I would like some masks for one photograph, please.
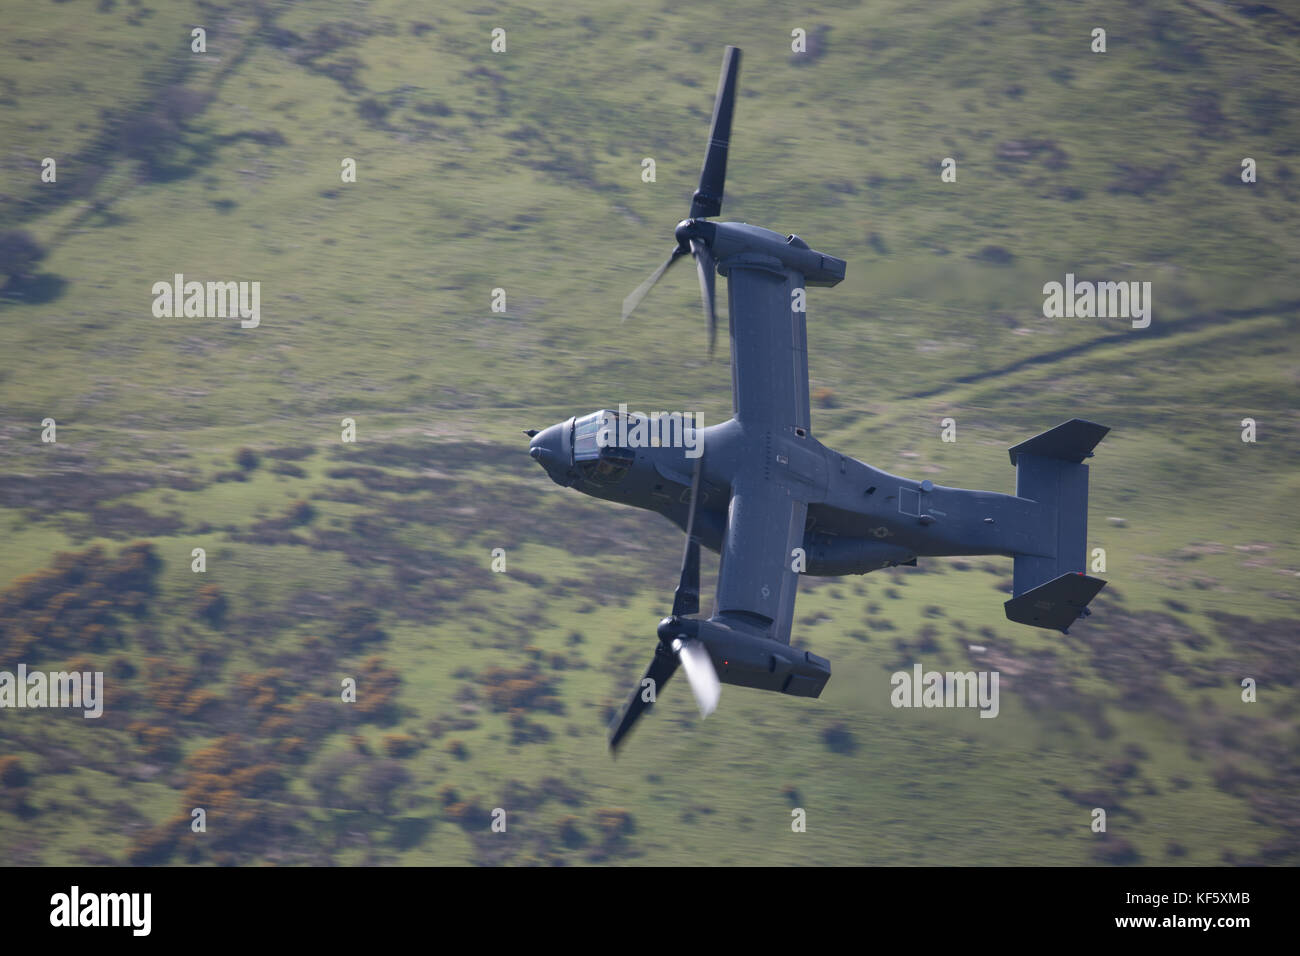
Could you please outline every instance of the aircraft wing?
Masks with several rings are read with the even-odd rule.
[[[779,482],[769,480],[760,469],[738,475],[733,486],[722,545],[713,620],[720,620],[762,631],[765,637],[789,644],[799,574],[793,569],[796,559],[793,550],[802,547],[807,506]]]
[[[796,295],[806,295],[803,278],[793,273],[780,274],[760,266],[728,262],[733,390],[733,410],[736,418],[746,423],[781,430],[810,429],[806,312],[792,308]]]

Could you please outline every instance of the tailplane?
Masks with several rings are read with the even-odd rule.
[[[1044,504],[1046,512],[1036,538],[1035,553],[1014,556],[1013,599],[1004,603],[1008,619],[1021,623],[1065,631],[1074,620],[1088,614],[1087,605],[1106,582],[1086,575],[1087,537],[1088,466],[1083,463],[1110,428],[1080,419],[1070,420],[1009,449],[1010,458],[1017,471],[1016,496]]]

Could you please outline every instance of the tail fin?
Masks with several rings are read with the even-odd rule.
[[[1110,429],[1105,426],[1075,418],[1009,449],[1010,458],[1017,470],[1016,496],[1041,502],[1047,508],[1035,554],[1016,555],[1014,559],[1013,599],[1004,605],[1008,618],[1016,622],[1064,630],[1078,617],[1087,615],[1087,604],[1106,582],[1085,575],[1087,546],[1088,467],[1081,463]]]

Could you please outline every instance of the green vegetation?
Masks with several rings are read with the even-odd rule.
[[[1300,198],[1298,18],[1247,2],[1050,2],[828,3],[805,15],[768,3],[688,4],[488,4],[463,13],[412,0],[42,2],[7,6],[0,59],[0,666],[105,672],[106,712],[0,710],[0,863],[757,863],[1016,864],[1300,862],[1297,640]],[[1094,459],[1090,546],[1106,548],[1110,586],[1069,638],[1010,625],[1001,614],[1012,569],[1005,559],[937,560],[868,577],[803,581],[795,641],[832,660],[835,675],[818,702],[725,688],[719,713],[701,723],[684,684],[672,684],[616,762],[604,750],[604,726],[643,669],[676,579],[681,536],[660,519],[557,489],[527,457],[521,430],[611,405],[730,414],[727,362],[706,362],[696,284],[686,271],[666,279],[627,326],[617,324],[620,301],[663,257],[695,184],[723,42],[745,48],[725,215],[792,232],[850,263],[845,283],[810,294],[809,339],[818,438],[887,470],[969,487],[1013,489],[1004,448],[1076,414],[1113,426]],[[889,674],[918,660],[931,669],[998,669],[1002,714],[891,708]],[[261,324],[153,317],[151,286],[174,276],[261,282]],[[1066,275],[1153,283],[1154,321],[1042,318],[1042,288]],[[1089,831],[1092,807],[1108,809],[1108,834]],[[1107,28],[1108,53],[1088,52],[1093,27]],[[793,28],[808,30],[809,53],[790,54]],[[1258,420],[1258,444],[1239,441],[1244,417]],[[196,25],[207,28],[207,54],[189,52]],[[1242,158],[1258,161],[1258,183],[1240,181]],[[1258,681],[1258,703],[1241,702],[1242,678]],[[939,420],[952,416],[959,440],[941,443]],[[940,182],[942,158],[957,159],[957,182]],[[489,50],[492,28],[507,30],[507,53]],[[792,808],[807,810],[807,833],[791,833]],[[642,158],[656,159],[657,183],[641,182]],[[43,158],[57,160],[57,182],[41,182]],[[491,832],[494,808],[507,810],[507,833]],[[343,418],[355,419],[357,442],[340,442]],[[43,419],[57,421],[57,443],[41,442]]]

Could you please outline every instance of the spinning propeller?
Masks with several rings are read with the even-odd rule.
[[[709,338],[709,356],[713,356],[717,327],[715,293],[716,265],[710,248],[715,228],[705,218],[720,215],[724,191],[727,158],[741,52],[738,48],[727,46],[713,114],[709,143],[697,190],[693,194],[688,218],[680,222],[675,229],[676,246],[667,260],[624,300],[622,317],[625,321],[669,268],[681,257],[690,254],[696,259]]]
[[[715,710],[720,696],[720,681],[707,650],[694,634],[693,621],[686,616],[699,613],[700,567],[700,545],[694,529],[703,455],[694,462],[686,533],[687,537],[678,587],[675,592],[671,615],[660,622],[657,631],[659,642],[651,662],[641,680],[633,691],[624,710],[611,729],[609,746],[615,748],[681,665],[702,715],[706,717]]]

